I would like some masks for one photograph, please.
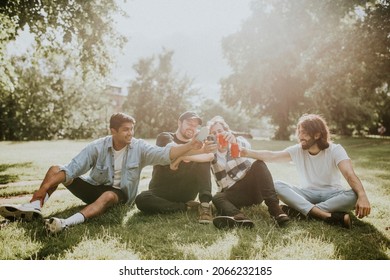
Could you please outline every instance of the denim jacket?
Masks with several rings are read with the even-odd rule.
[[[112,140],[112,136],[107,136],[96,140],[87,145],[77,156],[73,158],[69,164],[60,167],[66,174],[66,179],[65,184],[75,178],[80,177],[87,182],[93,185],[103,185],[112,186],[114,181],[114,157]],[[165,165],[170,164],[169,152],[172,145],[164,147],[159,147],[152,145],[141,139],[132,138],[131,142],[126,148],[126,152],[123,161],[122,172],[120,186],[127,198],[127,203],[132,203],[137,193],[140,179],[140,174],[143,168],[147,165]],[[87,171],[91,171],[86,175]]]

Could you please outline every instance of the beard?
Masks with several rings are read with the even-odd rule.
[[[307,150],[311,148],[315,143],[316,145],[317,140],[313,138],[310,138],[310,139],[306,141],[307,140],[300,141],[301,146],[303,150]]]
[[[193,138],[194,134],[194,132],[192,130],[188,129],[186,130],[181,130],[179,131],[181,135],[184,139],[189,140]]]

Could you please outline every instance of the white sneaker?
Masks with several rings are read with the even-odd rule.
[[[36,208],[34,208],[31,204],[27,203],[27,204],[18,205],[6,204],[0,206],[0,215],[9,220],[13,221],[18,220],[31,221],[35,219],[42,218],[42,214],[40,209]]]
[[[66,220],[53,217],[49,219],[45,219],[45,228],[47,232],[51,234],[55,234],[60,232],[67,228],[66,224],[65,226],[65,221]]]

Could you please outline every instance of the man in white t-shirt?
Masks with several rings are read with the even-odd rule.
[[[267,151],[263,150],[257,151],[245,149],[241,150],[241,155],[269,162],[284,162],[293,161],[296,166],[300,180],[300,187],[293,186],[285,182],[279,181],[275,181],[275,188],[281,201],[302,214],[323,220],[330,224],[337,224],[347,228],[351,228],[352,222],[348,212],[355,209],[355,214],[358,218],[362,218],[370,214],[371,207],[365,191],[361,182],[354,172],[351,161],[342,145],[331,143],[329,130],[324,119],[317,115],[313,114],[305,114],[299,119],[296,132],[299,144],[289,147],[282,151]],[[348,183],[351,189],[345,189],[342,185],[340,171]]]

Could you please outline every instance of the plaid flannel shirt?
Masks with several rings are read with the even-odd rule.
[[[211,169],[213,173],[218,187],[218,191],[221,192],[226,189],[231,187],[238,181],[242,179],[250,168],[253,162],[247,158],[237,157],[239,158],[232,158],[230,154],[230,147],[225,154],[218,151],[215,155],[214,159],[211,163]],[[250,143],[244,138],[239,135],[236,139],[240,147],[244,147],[250,149],[251,147]]]

